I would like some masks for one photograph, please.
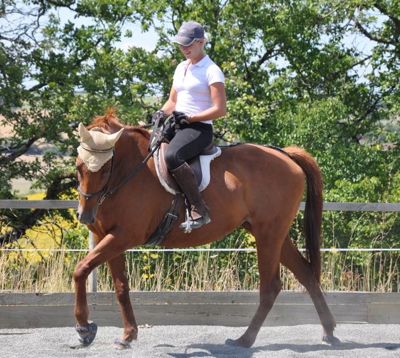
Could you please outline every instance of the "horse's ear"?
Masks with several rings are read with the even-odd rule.
[[[84,142],[88,139],[91,138],[89,131],[86,128],[82,123],[79,123],[78,129],[80,138],[81,138],[81,141]]]
[[[113,134],[108,135],[107,137],[107,141],[110,146],[114,146],[115,144],[118,140],[122,134],[122,133],[124,129],[125,128],[121,128],[119,131]]]

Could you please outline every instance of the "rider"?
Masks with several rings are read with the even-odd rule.
[[[210,222],[209,211],[198,189],[195,176],[187,161],[200,154],[202,150],[212,143],[213,137],[213,130],[212,121],[226,114],[226,98],[224,82],[224,75],[221,70],[206,54],[204,48],[207,40],[203,26],[196,22],[191,21],[183,23],[173,41],[178,44],[182,53],[186,59],[178,65],[175,71],[169,98],[160,110],[153,114],[153,120],[174,114],[176,132],[167,149],[165,158],[168,169],[185,195],[191,207],[191,219],[181,224],[181,229],[188,226],[192,229],[198,228]]]

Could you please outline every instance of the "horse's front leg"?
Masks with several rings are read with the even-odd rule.
[[[130,347],[130,342],[137,339],[138,329],[131,303],[129,295],[129,285],[126,273],[125,260],[124,255],[122,254],[108,262],[111,271],[115,289],[116,296],[121,309],[121,312],[124,325],[124,331],[121,339],[116,339],[114,343],[115,348],[120,349],[125,349]]]
[[[93,342],[97,332],[97,327],[95,323],[88,321],[89,315],[86,292],[86,284],[88,276],[93,269],[103,263],[111,260],[125,251],[126,247],[121,245],[121,240],[118,240],[115,235],[108,233],[86,257],[77,264],[73,277],[75,284],[75,315],[77,323],[76,328],[79,336],[79,340],[82,345],[87,346]]]

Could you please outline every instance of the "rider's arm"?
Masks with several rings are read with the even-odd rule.
[[[161,109],[167,115],[169,115],[175,110],[177,98],[177,94],[176,90],[172,86],[168,100],[166,102]]]

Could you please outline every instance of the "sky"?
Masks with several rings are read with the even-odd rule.
[[[141,47],[146,50],[151,51],[155,48],[158,36],[152,27],[149,31],[143,32],[141,28],[140,24],[134,24],[130,23],[125,25],[123,29],[123,33],[128,30],[132,31],[133,35],[131,38],[124,38],[118,45],[119,48],[126,50],[130,47],[134,45],[136,47]],[[68,9],[62,8],[57,11],[59,18],[60,16],[61,21],[66,23],[69,20],[73,22],[78,25],[88,25],[91,20],[87,18],[82,17],[74,18],[75,13]]]
[[[31,15],[36,15],[36,11],[32,11],[32,8],[24,7],[24,5],[18,4],[18,10],[7,14],[6,16],[0,17],[0,30],[2,35],[6,37],[13,32],[22,32],[26,26],[32,27],[32,24],[36,24],[36,17]],[[158,38],[158,36],[152,27],[147,32],[143,32],[140,25],[129,23],[124,27],[124,31],[129,30],[133,32],[133,38],[126,38],[119,44],[119,48],[126,49],[134,43],[136,47],[141,47],[150,51],[154,49]],[[94,22],[92,19],[82,16],[75,18],[75,13],[67,8],[58,8],[55,14],[59,17],[62,24],[66,24],[69,20],[78,26],[85,25],[89,25]],[[40,22],[41,26],[45,25],[48,21],[48,15],[41,17]],[[38,32],[35,36],[39,36]]]

